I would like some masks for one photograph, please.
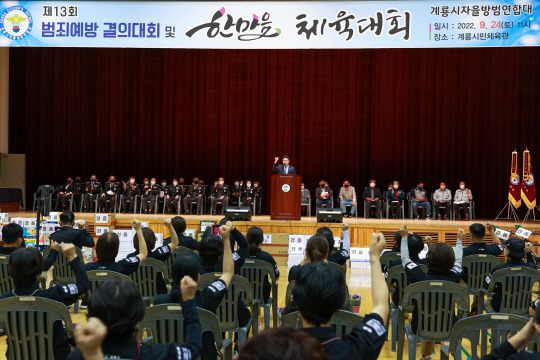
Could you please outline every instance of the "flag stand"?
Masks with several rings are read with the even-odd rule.
[[[540,221],[540,219],[538,220],[537,220],[535,214],[537,210],[540,214],[540,208],[537,206],[530,209],[529,208],[524,218],[523,222],[524,224],[532,213],[532,219],[528,220],[530,221]]]
[[[506,205],[503,208],[495,219],[496,220],[514,220],[515,222],[519,222],[519,218],[511,202],[509,200]],[[505,211],[506,208],[507,210],[507,218],[500,218],[501,214]],[[511,219],[510,214],[512,214],[512,218]]]

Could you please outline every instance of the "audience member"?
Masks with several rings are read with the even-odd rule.
[[[65,211],[59,215],[59,221],[60,229],[50,235],[50,239],[58,243],[71,243],[80,248],[84,247],[82,246],[93,248],[95,244],[93,237],[84,227],[84,222],[77,223],[78,229],[74,229],[75,221],[75,217],[73,213],[69,211]]]
[[[184,218],[179,216],[175,216],[177,217],[172,218],[171,222],[174,229],[177,235],[178,239],[178,246],[188,248],[196,252],[198,248],[198,241],[191,237],[184,235],[187,226],[186,222]],[[171,237],[164,239],[163,244],[166,245],[171,242]]]
[[[67,208],[67,203],[77,191],[77,186],[73,182],[71,175],[67,180],[65,184],[61,186],[60,190],[57,195],[56,202],[56,209],[58,210],[65,211]],[[60,207],[61,204],[61,209]]]
[[[3,246],[0,247],[0,255],[10,255],[24,244],[24,239],[23,235],[24,233],[23,229],[20,225],[13,223],[3,225],[2,230],[2,236]]]
[[[342,223],[343,248],[339,249],[335,246],[335,242],[334,238],[333,233],[329,227],[322,227],[317,230],[316,235],[320,235],[326,238],[328,242],[329,248],[329,254],[327,260],[329,262],[335,263],[339,265],[344,265],[349,258],[350,244],[349,225],[346,223]]]
[[[305,254],[304,258],[301,264],[292,266],[290,270],[289,269],[288,282],[296,280],[297,275],[303,266],[310,263],[321,262],[326,262],[329,254],[329,245],[327,239],[322,235],[313,235],[308,241],[306,245]]]

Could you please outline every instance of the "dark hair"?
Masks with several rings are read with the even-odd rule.
[[[12,223],[10,223],[2,227],[2,240],[7,244],[11,244],[16,242],[19,238],[23,238],[23,228],[18,224]]]
[[[177,234],[183,234],[185,231],[187,226],[184,218],[179,216],[175,216],[171,221],[171,223]]]
[[[421,237],[417,234],[412,233],[414,234],[409,233],[407,238],[408,244],[408,248],[410,256],[418,257],[418,255],[424,248],[424,243]]]
[[[249,228],[246,236],[249,246],[249,254],[252,255],[256,255],[259,251],[259,247],[262,243],[264,239],[264,235],[262,229],[258,227],[253,227]]]
[[[401,235],[399,231],[396,231],[394,234],[394,247],[396,247],[396,245],[399,249],[401,242]]]
[[[284,327],[266,329],[258,335],[250,338],[241,350],[238,359],[241,360],[294,360],[302,358],[317,360],[325,360],[328,358],[321,343],[316,339],[305,332],[301,330]]]
[[[142,229],[143,236],[146,243],[148,252],[152,251],[155,248],[156,238],[154,231],[149,228],[142,228],[141,231]],[[133,246],[138,253],[139,249],[139,242],[138,238],[137,233],[135,233],[133,239]]]
[[[534,319],[534,320],[536,324],[540,324],[540,306],[537,305],[535,310]]]
[[[19,288],[26,288],[37,282],[36,275],[40,275],[43,270],[43,258],[41,253],[35,247],[29,247],[25,248],[19,248],[12,253],[9,259],[7,270],[13,281],[16,289]]]
[[[485,237],[485,233],[486,231],[485,226],[479,223],[473,223],[469,228],[469,232],[474,236],[482,239]]]
[[[311,263],[315,262],[319,262],[323,261],[327,259],[329,253],[329,249],[328,242],[325,237],[319,235],[315,235],[310,238],[307,243],[306,248],[306,254],[308,258]]]
[[[290,160],[290,157],[287,155],[285,155],[281,158]]]
[[[418,180],[417,185],[420,184],[424,184],[424,181],[422,180]]]
[[[180,254],[176,257],[172,263],[171,268],[171,274],[173,281],[173,285],[179,286],[180,280],[185,276],[189,276],[195,280],[197,279],[200,271],[200,261],[195,254]]]
[[[98,239],[96,246],[96,255],[98,260],[111,261],[115,261],[118,254],[119,246],[119,239],[117,234],[113,232],[106,232],[101,235]]]
[[[335,241],[333,235],[333,234],[330,228],[325,226],[326,227],[319,228],[316,233],[316,235],[319,235],[325,237],[328,242],[330,252],[334,247],[334,245]]]
[[[341,308],[344,303],[346,295],[345,286],[345,280],[342,273],[337,269],[329,264],[324,262],[316,262],[302,266],[296,277],[292,295],[295,302],[304,319],[316,326],[320,326],[329,322],[334,313]]]
[[[203,236],[199,244],[199,254],[203,262],[214,261],[218,259],[223,253],[224,246],[222,241],[219,236],[215,235],[211,235],[207,236]]]
[[[436,274],[448,274],[453,267],[455,260],[455,256],[454,251],[451,246],[445,243],[436,243],[431,245],[428,251],[426,258],[426,264],[430,272]]]
[[[124,281],[108,281],[102,283],[97,289],[93,291],[88,300],[88,318],[95,317],[101,320],[107,327],[107,335],[105,341],[107,343],[115,342],[127,339],[134,335],[136,329],[136,325],[143,319],[145,311],[143,300],[137,288],[132,282]]]
[[[225,225],[226,223],[230,221],[231,223],[232,221],[233,220],[229,217],[225,217],[221,219],[219,223],[220,227],[221,225]]]
[[[75,218],[73,212],[69,211],[64,211],[66,212],[62,212],[59,217],[60,222],[64,224],[70,224],[74,222]]]

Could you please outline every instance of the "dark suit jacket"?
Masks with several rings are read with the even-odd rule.
[[[284,166],[282,164],[278,165],[279,164],[274,164],[273,167],[273,171],[274,171],[280,174],[285,174]],[[288,174],[296,174],[295,168],[293,166],[289,165]]]
[[[84,229],[80,230],[79,229],[75,229],[69,226],[64,226],[59,230],[50,235],[50,239],[55,241],[60,244],[61,243],[71,243],[76,246],[80,248],[84,247],[94,247],[95,245],[94,241],[91,235],[88,231]]]

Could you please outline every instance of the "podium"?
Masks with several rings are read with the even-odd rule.
[[[271,177],[271,220],[292,220],[299,221],[301,218],[301,185],[302,179],[300,175],[284,174],[276,174]]]

